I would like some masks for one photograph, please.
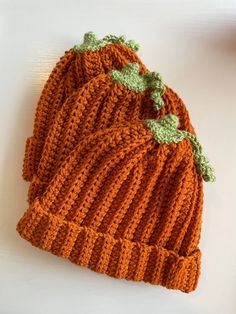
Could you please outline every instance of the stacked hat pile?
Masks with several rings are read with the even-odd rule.
[[[17,225],[17,230],[21,236],[35,246],[67,259],[77,264],[114,277],[137,281],[142,281],[186,292],[190,292],[196,289],[200,273],[201,252],[199,248],[203,201],[203,181],[214,181],[215,177],[209,161],[202,153],[202,149],[190,120],[188,111],[182,101],[173,90],[166,86],[158,73],[149,71],[136,55],[137,45],[132,41],[126,41],[124,37],[107,36],[99,41],[93,32],[85,33],[83,44],[77,45],[68,51],[57,63],[45,85],[38,103],[35,118],[33,136],[27,139],[23,169],[23,178],[30,182],[28,197],[29,207]]]

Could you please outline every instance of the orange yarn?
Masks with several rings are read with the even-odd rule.
[[[37,195],[42,195],[48,183],[53,176],[63,160],[79,142],[83,136],[87,136],[88,134],[97,130],[117,124],[123,124],[127,121],[135,121],[136,119],[159,118],[169,113],[177,114],[180,119],[181,127],[186,130],[195,133],[190,121],[188,112],[185,106],[179,97],[168,87],[163,98],[165,103],[162,109],[158,111],[153,110],[153,102],[150,98],[150,89],[142,93],[138,93],[119,83],[113,82],[109,74],[101,74],[91,80],[75,93],[68,97],[60,110],[57,114],[50,129],[43,149],[41,153],[41,158],[36,172],[32,179],[28,195],[28,200],[31,204]]]
[[[38,103],[35,118],[33,136],[27,139],[24,159],[23,178],[31,182],[28,194],[29,207],[16,226],[20,236],[35,246],[67,259],[74,263],[111,276],[136,281],[142,281],[172,289],[177,289],[187,293],[196,290],[200,274],[201,254],[199,246],[202,219],[203,197],[203,177],[209,181],[213,176],[206,157],[202,153],[202,147],[196,138],[191,135],[196,135],[190,120],[188,111],[183,102],[173,90],[162,83],[159,74],[148,71],[130,47],[134,44],[113,36],[98,41],[93,34],[88,33],[86,42],[77,49],[68,50],[56,65],[45,85]],[[176,115],[177,122],[171,130],[172,120],[153,121],[149,119],[159,119],[169,114],[171,119]],[[137,62],[140,66],[140,74],[137,64],[122,68],[130,62]],[[112,70],[122,70],[128,70],[121,73]],[[178,125],[183,132],[177,131]],[[199,168],[204,175],[199,174]]]
[[[113,43],[106,46],[96,51],[89,50],[82,53],[75,52],[75,48],[65,52],[65,54],[56,65],[49,77],[44,87],[37,106],[34,124],[33,136],[28,138],[26,144],[23,168],[23,178],[27,181],[31,181],[33,176],[36,172],[44,144],[46,138],[51,124],[53,121],[56,114],[60,109],[66,98],[81,87],[92,78],[102,73],[108,73],[112,68],[120,69],[126,64],[130,62],[135,62],[139,63],[141,67],[140,69],[141,73],[145,73],[147,70],[138,57],[135,52],[134,52],[124,45]]]
[[[141,280],[190,293],[196,288],[200,272],[200,259],[201,253],[198,247],[200,235],[203,198],[202,187],[202,178],[196,171],[190,143],[187,138],[177,144],[158,144],[153,138],[151,131],[139,120],[122,126],[114,126],[93,132],[82,139],[67,156],[48,185],[43,195],[36,198],[17,225],[18,233],[33,245],[69,260],[77,264],[114,277],[137,281]]]

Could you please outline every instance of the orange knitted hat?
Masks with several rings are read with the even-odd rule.
[[[43,195],[36,198],[17,225],[17,230],[21,236],[35,246],[67,259],[79,265],[88,267],[92,270],[118,278],[124,278],[136,281],[143,281],[187,292],[195,291],[200,273],[200,262],[201,252],[198,246],[200,237],[203,199],[202,180],[213,181],[215,177],[207,159],[202,154],[202,148],[194,135],[178,128],[179,121],[176,115],[168,115],[158,120],[152,119],[141,121],[128,122],[93,132],[82,139],[67,156],[48,185]]]
[[[37,170],[33,177],[28,194],[28,200],[31,204],[36,196],[42,195],[49,182],[64,159],[76,145],[80,142],[81,138],[97,130],[113,125],[126,123],[126,121],[150,118],[159,118],[169,113],[178,115],[181,124],[181,128],[194,134],[195,133],[190,121],[188,112],[184,104],[172,90],[164,85],[161,80],[160,75],[154,72],[148,72],[143,75],[140,72],[138,63],[129,63],[119,71],[114,69],[107,74],[101,74],[92,79],[76,92],[66,99],[60,111],[59,110],[48,133]],[[166,87],[166,92],[162,98]]]
[[[137,281],[143,281],[186,292],[190,292],[196,289],[200,274],[201,252],[199,246],[202,218],[203,196],[203,181],[215,181],[214,171],[204,154],[189,118],[188,111],[180,98],[169,87],[164,85],[159,74],[148,71],[133,51],[138,47],[132,42],[126,42],[123,37],[108,36],[98,41],[93,33],[87,33],[83,44],[72,49],[57,63],[45,86],[37,107],[33,136],[27,140],[23,170],[23,177],[31,182],[28,196],[29,207],[17,225],[17,230],[21,236],[35,246],[67,259],[77,264],[114,277]]]
[[[34,174],[36,173],[42,150],[51,124],[56,114],[61,107],[66,98],[76,91],[92,78],[102,73],[108,73],[112,68],[119,69],[129,62],[135,62],[139,63],[141,72],[145,73],[147,70],[134,52],[138,49],[138,45],[132,41],[126,41],[123,35],[120,37],[109,35],[99,41],[94,33],[90,32],[84,35],[84,43],[76,46],[68,51],[66,51],[64,56],[57,63],[49,77],[43,89],[37,106],[34,124],[33,135],[27,139],[23,167],[23,178],[28,181],[31,181]]]

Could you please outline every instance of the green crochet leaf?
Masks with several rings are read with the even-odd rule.
[[[177,116],[170,114],[158,120],[153,119],[149,119],[145,120],[145,123],[152,132],[155,139],[158,143],[163,144],[177,143],[181,141],[187,137],[190,141],[196,164],[198,171],[206,182],[213,182],[217,179],[214,174],[214,170],[209,161],[207,157],[203,155],[202,151],[202,147],[197,138],[192,134],[186,131],[182,130],[177,130],[179,124],[179,120]]]
[[[118,37],[114,35],[108,35],[106,36],[102,39],[98,39],[96,34],[92,32],[86,32],[84,36],[84,41],[83,43],[79,45],[75,45],[74,48],[77,52],[84,52],[89,50],[94,51],[96,51],[110,44],[116,43],[127,46],[129,48],[134,51],[136,51],[139,49],[139,45],[135,42],[132,40],[126,40],[125,36],[122,36]]]
[[[114,82],[118,82],[126,86],[130,89],[136,91],[137,93],[142,92],[149,88],[152,88],[151,97],[154,103],[154,109],[159,110],[164,104],[164,100],[161,98],[165,91],[165,86],[163,82],[159,73],[154,72],[150,72],[143,75],[140,74],[140,67],[138,63],[129,63],[120,70],[113,70],[109,73]]]

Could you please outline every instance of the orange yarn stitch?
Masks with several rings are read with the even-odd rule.
[[[141,72],[145,73],[147,70],[138,57],[135,52],[125,45],[118,43],[111,43],[95,51],[90,50],[82,52],[77,52],[74,48],[66,51],[64,56],[60,58],[48,79],[44,87],[37,105],[34,124],[33,135],[27,139],[23,166],[23,178],[27,181],[31,181],[37,170],[43,148],[50,126],[53,121],[56,114],[60,109],[67,97],[71,95],[91,79],[102,73],[106,73],[113,69],[120,69],[126,64],[130,62],[136,62],[140,64]]]
[[[87,33],[83,44],[67,51],[56,65],[44,87],[37,106],[34,124],[33,136],[27,139],[24,159],[23,178],[31,182],[28,194],[29,207],[19,221],[16,228],[21,237],[27,240],[34,246],[71,261],[76,264],[113,277],[136,281],[142,281],[172,289],[177,289],[187,293],[196,289],[201,271],[201,251],[199,247],[201,232],[203,201],[203,180],[213,182],[215,177],[208,159],[202,154],[202,149],[190,120],[188,111],[183,102],[171,88],[163,84],[159,73],[149,72],[132,49],[136,50],[136,45],[131,41],[126,42],[123,37],[107,36],[99,41],[93,33]],[[167,116],[159,121],[152,120]]]
[[[187,138],[176,144],[158,144],[154,139],[151,131],[140,120],[136,122],[105,128],[84,136],[78,145],[74,147],[60,166],[42,196],[36,198],[17,225],[18,233],[33,245],[57,255],[68,259],[74,263],[111,276],[136,281],[143,281],[186,292],[190,292],[196,289],[200,272],[200,261],[201,253],[198,247],[200,236],[203,199],[202,184],[202,177],[197,173],[190,143]]]
[[[188,112],[181,99],[170,88],[166,87],[166,91],[163,97],[165,104],[158,112],[153,109],[153,102],[150,98],[150,88],[143,92],[138,93],[119,83],[113,82],[109,74],[101,74],[91,80],[75,93],[68,97],[60,110],[57,114],[49,131],[41,156],[37,171],[33,177],[28,194],[28,200],[31,204],[37,195],[42,195],[48,183],[53,176],[63,160],[79,142],[83,136],[87,136],[88,134],[97,130],[117,124],[124,124],[128,121],[135,121],[136,119],[159,118],[169,113],[176,114],[180,120],[181,128],[195,134],[195,132],[191,124]]]

